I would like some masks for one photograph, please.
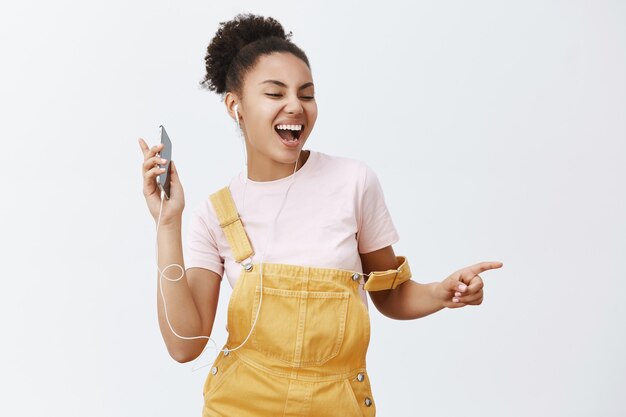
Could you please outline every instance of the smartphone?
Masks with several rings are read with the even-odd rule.
[[[171,161],[172,145],[168,135],[164,127],[159,125],[161,140],[163,146],[160,152],[160,157],[166,159],[167,161],[165,165],[159,165],[160,168],[164,168],[167,170],[156,178],[160,189],[163,191],[166,199],[170,198],[171,169],[170,165]]]

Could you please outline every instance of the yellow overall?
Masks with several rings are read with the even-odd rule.
[[[239,350],[221,352],[215,361],[204,385],[204,400],[203,417],[289,416],[342,416],[375,416],[375,406],[366,369],[366,355],[370,334],[369,315],[359,293],[359,287],[363,284],[366,291],[392,289],[411,278],[411,273],[406,258],[398,256],[398,269],[366,274],[346,270],[272,263],[262,264],[263,288],[261,307],[256,324],[250,338]],[[233,349],[240,345],[249,333],[256,315],[260,297],[260,265],[250,263],[253,251],[229,190],[226,186],[210,197],[221,226],[232,249],[234,259],[244,267],[233,290],[228,307],[228,324],[229,336],[224,348]]]

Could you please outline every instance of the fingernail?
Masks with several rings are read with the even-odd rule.
[[[454,297],[456,298],[453,298],[453,302],[455,302],[455,303],[460,301],[457,299],[459,298]]]
[[[460,297],[462,294],[460,292],[456,292],[455,295],[455,297]]]
[[[167,160],[163,158],[161,158],[161,163],[166,163]]]
[[[465,284],[461,284],[458,286],[459,290],[464,291],[466,289],[466,285]]]

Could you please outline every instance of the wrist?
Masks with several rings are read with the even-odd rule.
[[[431,299],[438,309],[440,310],[445,308],[444,301],[441,297],[440,294],[441,294],[440,287],[442,284],[439,282],[433,282],[435,283],[431,283],[430,287],[431,293]]]
[[[180,219],[172,219],[172,220],[165,222],[161,222],[158,226],[158,232],[161,233],[180,233],[182,229],[182,220]]]

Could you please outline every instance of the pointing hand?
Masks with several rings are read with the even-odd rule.
[[[504,265],[500,262],[482,262],[471,266],[463,268],[453,273],[439,284],[434,291],[434,297],[441,302],[444,307],[453,308],[463,307],[467,305],[480,305],[483,300],[483,280],[478,274],[489,270],[500,268]]]

